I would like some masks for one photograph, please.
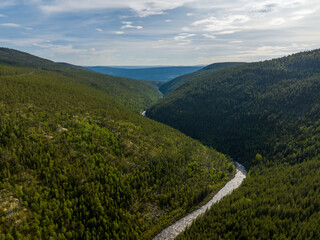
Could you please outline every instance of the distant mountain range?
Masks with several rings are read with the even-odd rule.
[[[197,66],[170,66],[148,67],[130,67],[126,66],[122,67],[95,66],[87,67],[87,68],[97,72],[114,76],[131,78],[136,79],[144,80],[161,81],[169,81],[179,76],[197,71],[204,67],[204,65]]]

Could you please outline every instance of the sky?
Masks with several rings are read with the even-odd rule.
[[[66,62],[78,65],[89,66],[99,65],[104,66],[203,65],[219,62],[238,61],[252,62],[275,58],[302,51],[320,48],[320,0],[315,0],[0,0],[0,46],[21,50],[48,59],[59,62]]]

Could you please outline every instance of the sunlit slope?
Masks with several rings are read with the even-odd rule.
[[[35,73],[41,70],[62,75],[75,82],[83,84],[97,89],[108,94],[121,103],[137,112],[141,111],[151,104],[157,101],[161,96],[161,94],[156,87],[146,84],[141,81],[125,78],[116,77],[103,74],[96,73],[85,68],[64,63],[57,63],[22,52],[10,49],[0,48],[0,63],[6,65],[9,67],[20,67],[21,74]]]
[[[230,178],[234,171],[233,165],[226,156],[202,145],[198,142],[169,127],[146,118],[123,106],[123,100],[114,95],[112,87],[120,83],[127,89],[126,79],[111,78],[100,75],[88,75],[83,71],[75,72],[69,69],[39,68],[32,66],[19,66],[7,63],[0,66],[0,237],[10,239],[90,239],[94,238],[107,239],[148,239],[166,225],[198,204],[210,193],[217,190]],[[89,81],[98,85],[87,84]]]

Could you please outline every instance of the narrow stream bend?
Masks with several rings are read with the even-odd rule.
[[[247,173],[243,165],[235,161],[236,171],[236,176],[232,179],[206,204],[193,212],[192,212],[176,222],[165,229],[153,238],[153,240],[172,240],[182,232],[189,226],[190,226],[195,219],[204,213],[215,203],[221,200],[225,196],[231,193],[234,189],[238,188],[246,177]]]

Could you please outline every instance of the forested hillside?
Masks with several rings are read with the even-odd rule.
[[[320,179],[319,175],[320,159],[320,50],[315,50],[292,55],[278,59],[244,65],[215,72],[187,82],[147,111],[149,116],[175,127],[205,143],[237,158],[251,168],[243,186],[225,200],[215,206],[202,218],[198,220],[192,227],[178,238],[181,239],[319,239],[320,231],[316,226],[320,216],[319,199]]]
[[[85,68],[64,63],[57,63],[22,52],[5,48],[0,48],[0,63],[4,64],[8,67],[12,67],[9,71],[13,71],[11,72],[19,71],[23,74],[33,74],[43,70],[59,74],[74,82],[76,78],[76,82],[101,90],[111,96],[118,101],[137,112],[140,112],[148,106],[157,101],[162,95],[157,89],[157,88],[137,80],[117,77],[96,73],[86,68]],[[3,71],[2,75],[7,74]],[[15,69],[14,67],[21,67]],[[8,70],[1,70],[6,71]]]
[[[0,239],[149,239],[163,227],[192,209],[210,194],[218,190],[234,173],[234,166],[227,157],[169,127],[146,118],[126,108],[122,103],[136,110],[147,103],[144,92],[137,92],[136,86],[145,86],[140,82],[132,82],[128,79],[114,78],[84,71],[80,68],[52,63],[12,50],[2,49],[1,55],[5,52],[9,54],[0,65]],[[132,103],[139,95],[141,99],[138,106]],[[23,56],[23,62],[17,59]]]
[[[320,86],[320,57],[319,50],[297,54],[274,60],[244,65],[228,69],[221,70],[190,80],[171,94],[162,99],[148,110],[148,116],[172,126],[209,145],[214,146],[219,150],[241,158],[249,164],[256,154],[260,153],[264,156],[272,151],[274,147],[274,142],[285,141],[289,139],[287,135],[296,134],[296,126],[302,122],[308,122],[312,116],[313,123],[320,116],[316,114],[318,110]]]
[[[215,63],[207,66],[193,73],[185,74],[181,76],[179,76],[159,86],[159,90],[165,95],[166,95],[175,90],[179,87],[184,83],[192,79],[197,78],[206,74],[209,74],[214,71],[227,68],[237,66],[245,63],[237,62],[227,62],[225,63]]]

